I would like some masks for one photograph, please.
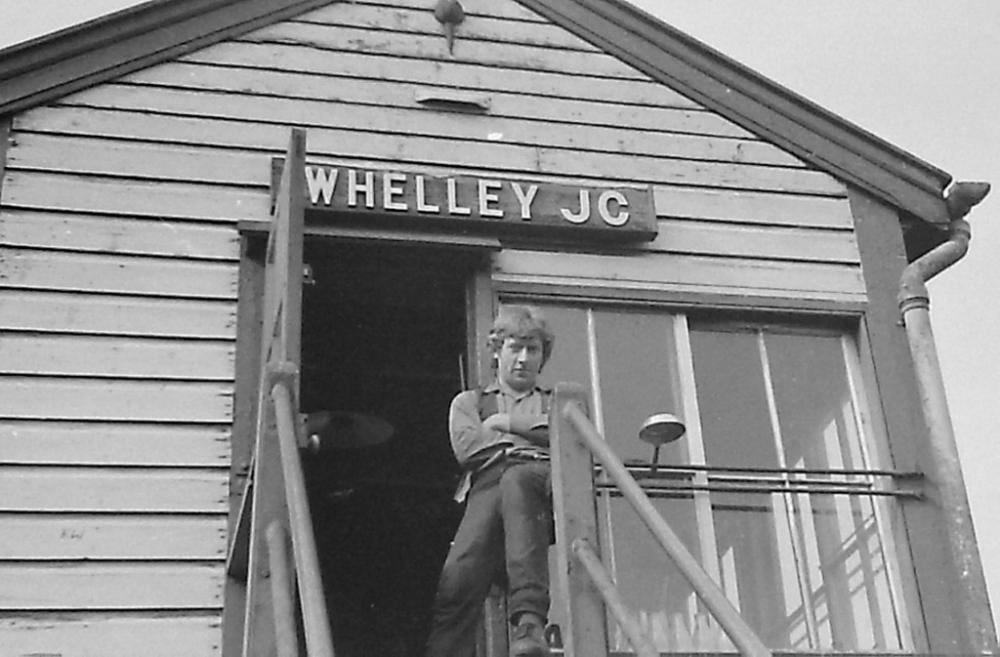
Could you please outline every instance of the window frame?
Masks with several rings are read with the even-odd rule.
[[[691,464],[706,465],[690,338],[692,318],[700,326],[712,323],[762,330],[767,327],[780,327],[784,332],[834,335],[839,337],[856,429],[863,437],[865,469],[878,473],[871,476],[911,475],[893,472],[888,429],[883,415],[863,307],[797,308],[783,304],[770,308],[721,306],[685,303],[659,299],[611,299],[603,295],[553,293],[538,289],[523,289],[500,286],[497,290],[501,303],[515,302],[575,307],[586,311],[587,324],[589,383],[592,420],[600,433],[605,434],[605,423],[600,388],[600,367],[596,355],[594,311],[617,308],[659,313],[670,317],[679,398],[677,407],[686,422]],[[892,493],[884,482],[872,482],[873,489],[884,489],[888,494],[868,496],[875,511],[879,534],[879,550],[883,552],[893,617],[902,648],[882,651],[886,655],[912,653],[920,644],[919,616],[914,616],[916,587],[904,573],[913,573],[901,509],[888,508]],[[706,531],[701,527],[712,528],[713,514],[710,489],[713,477],[707,468],[692,471],[690,495],[695,504],[695,514],[699,527],[699,559],[711,577],[721,585],[722,579],[714,529]],[[605,532],[610,531],[611,514],[610,491],[602,490],[599,470],[595,482],[597,489],[598,521]],[[613,545],[602,555],[615,578],[617,571]],[[807,653],[829,651],[828,647],[815,647],[802,652]],[[785,483],[793,481],[794,473],[781,474]],[[918,495],[902,485],[902,495]],[[793,492],[782,496],[807,495],[811,493]],[[786,514],[792,514],[791,505],[785,503]],[[770,403],[773,423],[775,418],[772,398]]]

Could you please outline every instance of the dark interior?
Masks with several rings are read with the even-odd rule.
[[[307,455],[304,463],[336,650],[339,657],[422,656],[437,577],[461,512],[452,499],[458,473],[447,435],[447,413],[450,400],[461,388],[461,370],[466,350],[465,284],[476,262],[471,256],[449,251],[412,247],[391,247],[320,240],[306,242],[305,261],[313,274],[303,288],[302,356],[302,412],[329,410],[344,427],[361,416],[383,420],[392,426],[392,437],[383,441],[362,431],[346,442],[338,442],[336,432],[324,435],[318,452]]]

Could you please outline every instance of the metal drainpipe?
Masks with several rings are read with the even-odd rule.
[[[998,646],[968,499],[930,322],[927,281],[965,256],[971,236],[969,224],[962,218],[990,192],[988,183],[959,182],[955,184],[945,199],[951,221],[949,239],[907,266],[901,276],[898,301],[914,362],[922,408],[928,429],[931,452],[930,475],[938,493],[951,561],[960,581],[958,612],[964,624],[962,654],[996,654]]]

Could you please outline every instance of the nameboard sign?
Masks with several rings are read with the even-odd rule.
[[[460,230],[472,230],[498,234],[547,234],[568,238],[584,238],[589,235],[638,241],[653,240],[657,229],[651,189],[557,184],[526,180],[463,176],[442,177],[416,173],[322,165],[306,165],[307,209],[319,221],[385,221],[416,227],[417,222]]]

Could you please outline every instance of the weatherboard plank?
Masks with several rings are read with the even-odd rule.
[[[410,7],[394,6],[379,6],[366,3],[355,2],[329,5],[298,16],[293,23],[316,23],[331,27],[345,26],[390,32],[428,35],[443,41],[443,33],[441,25],[434,16],[433,7],[427,4]],[[457,42],[498,42],[596,52],[602,52],[593,45],[559,26],[545,22],[527,22],[523,20],[512,20],[510,16],[479,15],[472,19],[473,10],[463,5],[467,19],[456,30]],[[498,6],[514,3],[494,3]]]
[[[230,381],[234,378],[235,344],[231,341],[176,340],[147,338],[129,338],[118,336],[73,336],[10,332],[0,334],[0,370],[8,374],[28,374]]]
[[[62,613],[42,614],[35,613],[30,616],[12,617],[0,620],[0,642],[12,655],[25,656],[61,655],[67,657],[159,657],[216,657],[219,653],[221,618],[217,615],[186,616],[173,614],[146,617],[120,613],[92,614],[82,618],[78,615],[69,617]]]
[[[58,173],[26,172],[9,171],[6,175],[0,203],[6,207],[12,207],[112,214],[177,219],[188,218],[207,221],[232,222],[248,219],[266,219],[269,215],[269,201],[266,186],[263,182],[256,188],[208,185],[197,182],[163,182],[83,177]]]
[[[53,248],[64,250],[106,252],[208,259],[239,260],[239,236],[231,227],[217,224],[195,224],[188,222],[159,219],[145,219],[43,212],[11,209],[4,212],[4,220],[0,225],[0,239],[9,246]]]
[[[677,255],[667,260],[658,256],[642,257],[525,251],[504,249],[496,257],[496,277],[506,280],[571,280],[583,285],[602,285],[643,286],[668,285],[727,289],[731,293],[753,293],[758,290],[771,290],[795,297],[807,292],[814,295],[851,293],[863,295],[864,290],[860,267],[840,264],[769,261]]]
[[[232,384],[219,382],[186,382],[63,378],[7,376],[0,378],[0,417],[14,419],[106,420],[223,423],[232,422]]]
[[[237,263],[221,263],[190,260],[97,254],[85,254],[24,249],[9,249],[0,262],[0,287],[27,288],[68,291],[103,292],[121,294],[139,294],[159,296],[177,296],[222,299],[235,299],[237,295]]]
[[[0,564],[0,610],[115,609],[221,609],[224,569],[222,565],[173,564],[156,565],[146,564],[69,564],[58,567],[46,565]]]
[[[193,513],[226,513],[228,500],[228,473],[225,468],[211,469],[171,468],[123,468],[32,466],[0,466],[0,510],[24,512]]]
[[[84,293],[13,290],[0,289],[0,330],[162,337],[179,337],[217,339],[234,339],[236,332],[236,309],[233,301],[222,301],[107,295],[96,293]]]
[[[0,561],[65,560],[208,560],[225,558],[226,548],[226,519],[224,515],[168,516],[119,516],[80,514],[65,516],[22,514],[0,515]]]
[[[666,219],[658,221],[659,233],[648,248],[667,252],[735,257],[858,264],[860,260],[857,242],[853,233],[848,231],[781,227]]]
[[[230,428],[224,425],[214,426],[155,424],[132,424],[120,422],[73,422],[0,420],[0,464],[139,466],[185,466],[218,467],[228,465],[230,460]]]

